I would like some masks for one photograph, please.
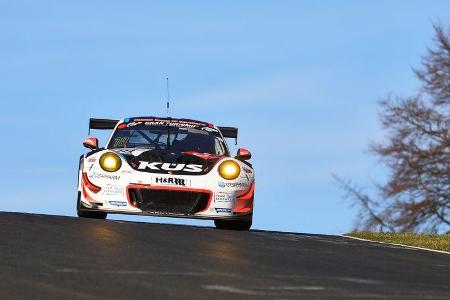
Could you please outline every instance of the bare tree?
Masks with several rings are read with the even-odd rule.
[[[360,210],[358,228],[370,230],[441,232],[450,229],[450,138],[449,134],[450,124],[450,37],[441,25],[435,25],[434,45],[423,59],[423,68],[413,70],[423,85],[421,91],[416,95],[409,97],[389,97],[379,102],[382,109],[380,116],[383,127],[387,134],[386,141],[370,144],[370,151],[389,169],[389,177],[386,183],[376,186],[377,197],[371,197],[349,181],[335,177]]]

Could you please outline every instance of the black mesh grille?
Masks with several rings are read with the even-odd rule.
[[[175,215],[192,215],[201,211],[207,208],[208,202],[211,194],[204,192],[185,191],[167,190],[158,190],[135,188],[129,188],[129,196],[133,205],[145,212],[152,213]]]

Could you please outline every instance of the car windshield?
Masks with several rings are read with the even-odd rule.
[[[143,147],[147,148],[182,152],[187,151],[195,151],[201,153],[207,153],[217,155],[228,155],[227,147],[216,129],[206,128],[190,128],[166,126],[149,126],[141,124],[136,126],[131,127],[117,128],[111,138],[108,147],[109,149],[122,148],[134,148]]]

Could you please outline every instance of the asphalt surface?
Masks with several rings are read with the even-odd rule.
[[[227,299],[450,299],[450,255],[359,241],[337,236],[312,235],[263,231],[235,232],[202,227],[83,219],[57,216],[11,213],[0,213],[0,299]]]

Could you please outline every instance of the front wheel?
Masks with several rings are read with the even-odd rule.
[[[241,230],[241,231],[250,229],[252,224],[252,214],[248,219],[238,220],[226,220],[218,219],[214,220],[214,225],[215,223],[216,228],[220,229],[231,230]]]
[[[108,213],[96,211],[84,211],[80,210],[81,204],[81,199],[80,201],[81,194],[82,193],[78,192],[77,203],[76,210],[77,208],[77,213],[78,217],[86,218],[101,219],[106,219]]]

